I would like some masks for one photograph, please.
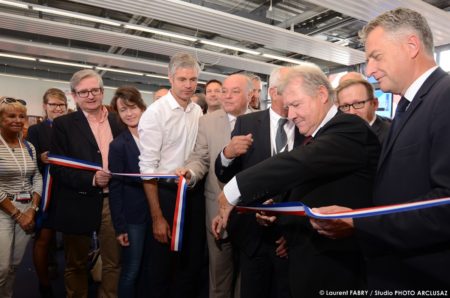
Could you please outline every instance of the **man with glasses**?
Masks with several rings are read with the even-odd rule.
[[[339,109],[343,112],[357,115],[367,121],[382,144],[389,130],[391,122],[389,119],[376,115],[376,113],[378,106],[378,100],[374,95],[374,91],[372,85],[367,80],[361,79],[348,79],[340,82],[340,84],[336,90],[337,102]]]
[[[57,200],[55,216],[55,228],[63,233],[66,266],[64,275],[67,297],[88,297],[88,255],[91,243],[91,236],[94,231],[99,231],[100,250],[102,261],[102,282],[100,288],[100,297],[116,297],[119,273],[119,248],[112,225],[108,201],[108,190],[107,186],[111,176],[108,172],[108,158],[109,144],[121,131],[114,114],[109,114],[107,110],[103,105],[103,85],[102,78],[93,70],[86,69],[77,72],[73,75],[70,83],[73,98],[77,105],[77,111],[57,118],[53,123],[53,132],[50,153],[102,165],[103,170],[94,172],[59,166],[51,166],[54,186],[51,200]]]

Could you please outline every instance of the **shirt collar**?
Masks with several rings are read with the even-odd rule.
[[[170,89],[169,92],[163,97],[167,97],[167,101],[169,105],[172,110],[179,109],[184,109],[177,101],[172,94],[172,92]],[[194,108],[196,104],[191,101],[188,102],[185,112],[189,112]],[[162,97],[161,99],[163,99]]]
[[[333,104],[328,111],[326,115],[320,124],[312,134],[312,137],[316,137],[315,136],[320,129],[325,125],[335,116],[338,111],[337,106]]]
[[[412,102],[412,101],[416,95],[420,88],[428,77],[438,68],[438,66],[434,66],[429,69],[420,76],[409,86],[404,95],[404,96],[408,101]]]
[[[104,105],[101,108],[101,116],[100,120],[98,120],[90,114],[86,112],[83,109],[82,111],[86,118],[90,121],[98,122],[99,123],[103,122],[107,119],[108,115],[108,111]]]

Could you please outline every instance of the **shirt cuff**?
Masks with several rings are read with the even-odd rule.
[[[221,157],[221,162],[223,167],[227,167],[235,160],[233,159],[235,158],[231,159],[226,158],[223,152],[223,150],[222,150],[220,155]]]
[[[234,177],[224,186],[223,191],[225,196],[229,204],[234,205],[234,206],[238,204],[240,199],[241,195],[237,182],[236,177]]]

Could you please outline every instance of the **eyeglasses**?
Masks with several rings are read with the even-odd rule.
[[[362,109],[365,105],[366,102],[373,100],[372,98],[362,101],[360,101],[350,104],[346,104],[338,106],[338,107],[341,111],[346,112],[350,110],[350,107],[353,107],[355,109]]]
[[[94,88],[90,90],[86,90],[76,91],[76,94],[81,98],[87,98],[89,95],[90,92],[92,95],[93,96],[97,96],[102,94],[103,93],[103,89],[101,88]]]
[[[14,103],[17,102],[25,106],[26,106],[26,101],[22,100],[23,99],[18,99],[7,97],[5,99],[4,97],[0,103],[1,104],[5,103],[8,104]]]
[[[48,103],[47,103],[47,105],[53,109],[56,108],[65,109],[67,105],[65,104]]]

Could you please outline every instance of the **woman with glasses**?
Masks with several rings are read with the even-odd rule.
[[[67,113],[67,99],[65,93],[59,89],[54,88],[50,88],[43,94],[43,109],[45,113],[45,120],[38,124],[29,127],[27,139],[33,144],[36,149],[37,155],[37,160],[40,173],[44,174],[45,168],[48,163],[48,153],[50,148],[50,144],[52,131],[52,123],[54,119]],[[38,223],[33,250],[33,259],[39,282],[39,290],[42,298],[48,298],[54,297],[51,286],[49,274],[49,261],[50,245],[54,243],[55,235],[55,231],[53,225],[53,219],[55,207],[54,201],[51,201],[45,213],[42,207],[38,215]]]
[[[22,132],[26,119],[26,107],[24,101],[17,99],[5,97],[0,97],[0,213],[0,297],[12,297],[14,279],[16,270],[20,264],[30,237],[34,229],[35,217],[38,210],[42,188],[42,177],[38,170],[36,159],[36,152],[33,145],[22,139]]]
[[[144,260],[144,254],[149,251],[148,245],[151,241],[152,233],[148,205],[144,191],[141,178],[137,177],[114,177],[110,182],[110,206],[113,224],[116,232],[118,242],[122,247],[122,265],[119,282],[118,297],[137,297],[137,283],[139,272],[146,274],[148,261]],[[139,173],[139,165],[140,145],[137,132],[139,120],[146,107],[138,90],[133,87],[125,86],[117,89],[110,105],[118,114],[121,121],[128,128],[111,142],[109,152],[109,168],[111,172],[124,173]],[[145,298],[149,295],[139,295]]]

